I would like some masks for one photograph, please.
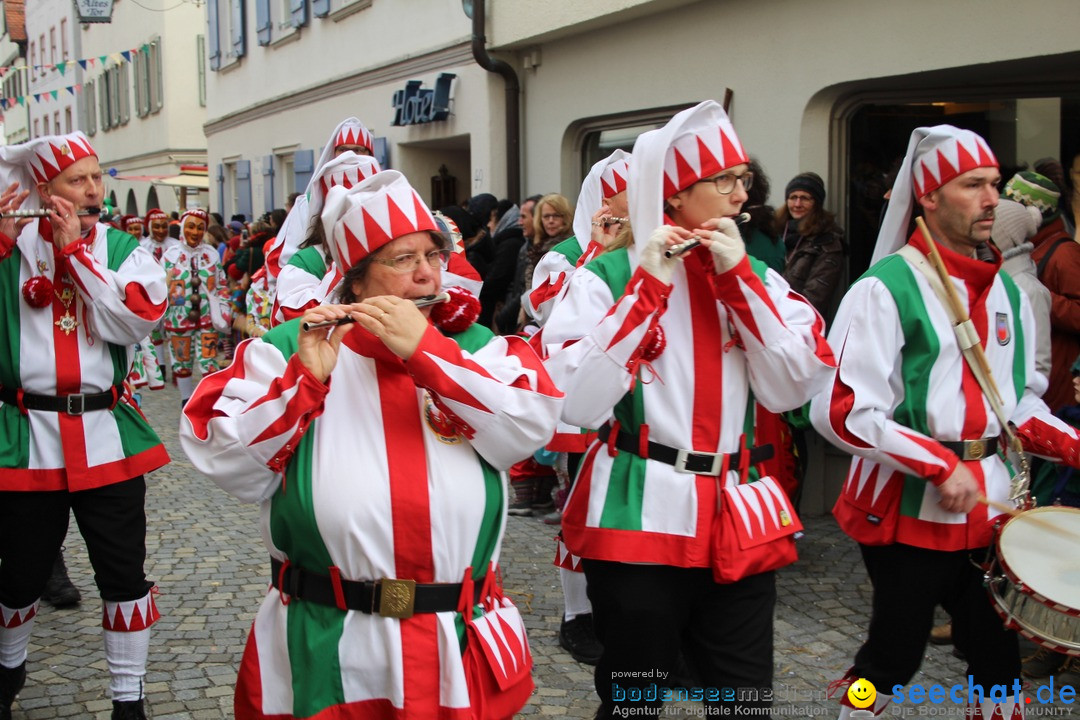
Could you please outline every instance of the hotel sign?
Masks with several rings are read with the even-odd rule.
[[[395,91],[392,102],[395,112],[392,126],[402,126],[430,123],[437,121],[445,121],[449,115],[449,107],[452,83],[456,76],[450,73],[441,73],[435,83],[434,89],[421,88],[421,81],[408,81],[404,89]]]

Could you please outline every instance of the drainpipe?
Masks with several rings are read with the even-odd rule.
[[[472,19],[472,48],[473,56],[478,65],[487,71],[497,73],[503,77],[505,84],[506,153],[507,197],[514,202],[522,201],[520,186],[520,121],[519,82],[515,71],[508,63],[494,58],[487,52],[485,32],[486,11],[485,0],[474,0]]]

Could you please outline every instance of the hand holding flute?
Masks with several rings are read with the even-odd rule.
[[[665,257],[670,258],[677,257],[702,244],[701,239],[710,235],[709,231],[715,231],[719,229],[716,223],[725,220],[732,220],[729,218],[717,218],[706,222],[704,227],[690,239],[682,243],[673,246],[665,251]],[[749,221],[751,217],[749,213],[743,212],[734,218],[734,224],[741,225]]]
[[[17,237],[23,226],[29,223],[29,219],[19,219],[10,216],[9,212],[17,210],[29,195],[29,190],[19,191],[17,183],[11,183],[0,195],[0,232],[13,240]]]

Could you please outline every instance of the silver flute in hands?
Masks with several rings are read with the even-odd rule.
[[[48,217],[53,210],[49,209],[28,209],[26,210],[13,210],[5,212],[0,212],[0,218],[33,218]],[[94,207],[88,207],[76,212],[76,216],[97,216],[101,214],[100,208]]]
[[[336,320],[314,323],[302,322],[302,330],[307,331],[317,329],[343,325],[357,322],[352,316],[346,316]],[[440,293],[418,297],[412,300],[415,305],[419,308],[425,307],[446,302],[450,299],[450,295],[444,291]]]
[[[700,245],[702,240],[697,236],[696,236],[682,243],[673,246],[664,252],[664,256],[667,258],[677,257]],[[751,215],[744,211],[733,219],[738,226],[744,224],[751,219]]]

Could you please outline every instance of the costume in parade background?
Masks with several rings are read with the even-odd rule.
[[[615,448],[616,433],[696,452],[731,454],[741,450],[750,388],[765,407],[779,412],[804,404],[826,382],[833,358],[822,336],[823,322],[810,304],[790,291],[780,275],[745,257],[732,270],[716,275],[711,254],[705,247],[693,251],[675,268],[669,285],[637,264],[653,230],[664,224],[663,201],[704,178],[748,161],[723,108],[710,101],[676,115],[664,128],[641,135],[634,147],[627,193],[636,247],[604,253],[573,275],[567,294],[555,307],[543,331],[552,375],[567,395],[562,420],[581,427],[608,427],[610,442],[596,441],[586,454],[563,515],[563,533],[569,550],[583,558],[605,653],[597,670],[597,692],[610,711],[612,673],[623,669],[621,654],[640,655],[641,636],[629,627],[604,632],[605,617],[592,568],[636,574],[636,594],[649,599],[673,581],[671,570],[701,568],[706,593],[732,595],[727,615],[709,614],[708,622],[719,629],[729,622],[755,634],[736,662],[719,671],[715,664],[701,680],[750,687],[771,686],[773,574],[754,575],[731,585],[716,586],[710,572],[712,527],[717,521],[718,477],[680,473],[673,465]],[[647,647],[661,663],[674,665],[680,641],[670,636]],[[666,596],[648,615],[655,618],[674,611],[675,600]],[[724,473],[724,484],[738,483],[739,472]],[[581,328],[592,323],[595,327],[582,337]]]
[[[531,659],[520,615],[493,583],[474,604],[473,586],[492,581],[505,521],[506,467],[544,444],[554,430],[562,398],[533,351],[521,337],[496,337],[476,324],[449,338],[430,326],[410,360],[403,361],[358,324],[341,343],[337,363],[326,385],[314,378],[296,356],[298,319],[277,327],[261,339],[242,343],[230,368],[204,381],[184,411],[180,439],[193,462],[225,490],[245,501],[262,503],[261,528],[268,549],[275,561],[352,581],[398,578],[427,583],[465,583],[458,611],[420,612],[404,620],[297,600],[272,587],[257,614],[239,674],[235,710],[238,719],[307,717],[323,711],[350,718],[509,718],[531,691]],[[402,224],[421,230],[434,229],[434,220],[400,174],[389,170],[354,188],[357,206],[343,187],[332,190],[323,218],[340,264],[347,267],[401,233]],[[472,670],[487,658],[507,690],[475,685]]]
[[[834,512],[844,532],[859,542],[876,590],[869,635],[842,685],[863,676],[882,689],[907,684],[919,666],[938,602],[953,616],[953,639],[967,658],[975,683],[1010,685],[1021,672],[1014,634],[1004,630],[981,583],[981,570],[970,567],[967,550],[988,547],[999,511],[979,503],[968,515],[943,511],[938,487],[952,475],[961,458],[943,442],[999,437],[1002,428],[960,351],[948,312],[922,272],[897,251],[903,245],[913,202],[974,168],[997,168],[997,160],[982,137],[947,125],[915,130],[897,180],[869,271],[852,286],[841,303],[829,337],[839,362],[829,388],[811,402],[811,419],[816,429],[830,442],[855,456]],[[1047,378],[1036,371],[1030,302],[1001,268],[1000,252],[988,244],[979,248],[979,257],[965,257],[938,243],[939,253],[977,331],[1003,401],[1004,414],[1015,427],[1027,451],[1077,464],[1080,441],[1069,426],[1052,416],[1041,398]],[[1008,503],[1011,472],[998,452],[965,462],[981,494],[993,502]],[[1022,717],[1024,707],[1011,699],[1003,703],[985,702],[968,709],[977,717]],[[929,249],[918,231],[907,243],[925,256]],[[892,695],[879,691],[873,711],[881,715]],[[953,588],[962,574],[971,588],[947,589],[938,597],[934,588]],[[894,575],[905,589],[877,587]],[[958,568],[951,578],[937,578],[951,562]],[[894,548],[920,563],[909,569]],[[842,698],[842,718],[852,709]]]
[[[147,212],[145,225],[148,231],[146,236],[138,239],[140,245],[152,255],[160,264],[165,253],[170,247],[181,245],[181,241],[168,235],[160,242],[154,239],[150,225],[153,220],[170,220],[169,215],[160,209],[155,208]],[[171,365],[171,359],[165,337],[163,326],[164,318],[152,330],[150,335],[152,348],[158,364],[162,368]]]
[[[593,215],[613,196],[626,190],[630,154],[618,149],[609,156],[594,165],[583,182],[578,198],[573,221],[574,235],[560,243],[542,257],[534,270],[530,289],[524,299],[527,310],[539,326],[543,325],[550,313],[556,298],[563,293],[574,271],[597,256],[604,248],[592,240],[592,227]]]
[[[313,225],[319,221],[322,205],[329,188],[337,184],[351,186],[381,169],[373,157],[354,153],[350,150],[335,158],[336,148],[345,145],[366,147],[373,154],[374,145],[371,133],[357,117],[350,117],[340,123],[329,137],[304,193],[298,196],[277,235],[268,257],[280,268],[274,314],[274,324],[302,315],[305,310],[321,303],[330,293],[340,279],[340,274],[330,264],[325,249],[318,252],[327,270],[318,275],[311,274],[318,267],[313,253],[306,253],[307,257],[292,263],[293,258],[307,239]]]
[[[169,249],[162,258],[168,286],[168,302],[163,325],[169,344],[174,376],[180,389],[182,403],[190,396],[193,371],[196,357],[203,376],[218,369],[218,341],[222,332],[227,332],[232,324],[227,291],[216,248],[204,242],[192,248],[185,242]],[[189,218],[207,220],[207,214],[201,210],[188,210],[181,218],[182,229]]]
[[[41,593],[67,530],[69,509],[75,509],[102,596],[106,654],[114,702],[140,699],[151,626],[159,617],[142,565],[145,557],[144,474],[167,463],[169,455],[122,386],[131,366],[133,345],[146,337],[164,312],[166,292],[162,269],[132,236],[100,223],[62,250],[55,248],[50,220],[34,219],[15,238],[0,237],[0,404],[0,624],[0,673],[23,663]],[[74,163],[97,155],[81,132],[62,136],[46,136],[25,144],[0,148],[0,181],[32,190],[23,207],[41,207],[35,184],[48,182]]]

